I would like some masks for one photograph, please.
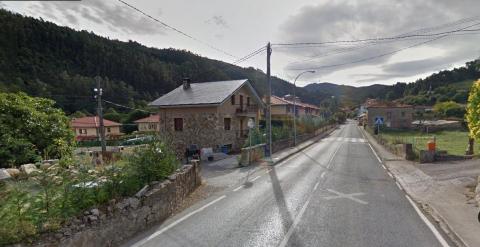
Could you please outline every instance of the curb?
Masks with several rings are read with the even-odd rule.
[[[390,160],[383,159],[385,157],[380,157],[382,161],[382,166],[384,166],[387,172],[392,175],[394,180],[403,192],[407,195],[420,206],[425,213],[432,217],[437,225],[449,239],[450,241],[454,243],[458,246],[462,246],[469,247],[456,231],[455,232],[452,228],[439,212],[432,206],[427,203],[421,203],[407,191],[401,181],[395,174],[391,172],[388,166],[383,164]],[[366,134],[364,129],[359,128],[362,133],[370,143],[372,140],[377,144],[380,145],[374,138],[369,138]],[[382,153],[373,145],[371,146],[380,154]],[[426,208],[430,209],[430,211],[424,209]],[[400,160],[405,160],[404,158]]]
[[[305,141],[307,141],[311,140],[315,138],[316,140],[307,145],[304,146],[300,148],[297,148],[295,151],[288,154],[283,157],[282,157],[275,161],[271,164],[273,166],[281,162],[302,151],[316,143],[318,140],[322,139],[330,134],[336,129],[337,129],[338,125],[335,125],[334,127],[319,135],[311,138],[311,139]]]

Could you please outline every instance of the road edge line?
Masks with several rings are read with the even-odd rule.
[[[450,247],[450,246],[447,241],[446,241],[442,235],[438,230],[433,224],[423,213],[418,207],[415,202],[411,199],[409,195],[405,194],[405,196],[417,213],[427,226],[430,229],[441,245],[441,246],[446,247]]]
[[[171,228],[182,222],[197,213],[202,211],[208,207],[227,197],[226,195],[222,195],[216,199],[191,212],[177,220],[171,223],[165,227],[153,233],[149,236],[134,244],[133,247],[141,246],[149,241],[165,232]]]

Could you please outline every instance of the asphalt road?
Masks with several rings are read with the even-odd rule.
[[[415,208],[395,182],[382,167],[381,163],[354,123],[350,122],[335,131],[328,137],[271,168],[252,175],[244,185],[235,186],[221,194],[193,206],[165,222],[160,226],[142,234],[125,245],[128,246],[289,246],[441,246],[442,237],[436,231]]]

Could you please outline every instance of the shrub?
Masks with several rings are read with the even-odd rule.
[[[65,154],[71,153],[74,141],[73,134],[68,124],[68,119],[60,109],[54,107],[55,102],[49,99],[30,97],[23,93],[0,93],[0,134],[0,165],[7,166],[17,165],[29,162],[34,162],[41,158],[58,158]]]

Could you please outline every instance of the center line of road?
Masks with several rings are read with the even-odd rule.
[[[319,183],[320,182],[317,182],[314,187],[313,191],[316,191],[318,187]]]
[[[262,176],[257,176],[251,180],[251,182],[255,181],[261,177]]]
[[[299,223],[301,218],[306,210],[311,199],[312,194],[311,194],[304,205],[303,206],[300,211],[295,218],[293,223],[290,227],[283,239],[279,246],[280,247],[285,247],[287,244],[296,227]]]
[[[137,247],[141,246],[152,239],[160,235],[166,231],[180,223],[195,214],[202,211],[206,208],[212,205],[225,198],[226,198],[226,194],[216,199],[190,213],[175,221],[169,225],[154,233],[147,238],[140,241],[131,246],[136,247]]]
[[[322,172],[321,177],[322,179],[325,175],[325,172]]]

